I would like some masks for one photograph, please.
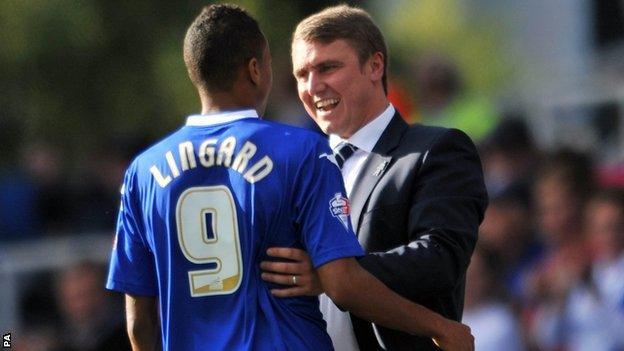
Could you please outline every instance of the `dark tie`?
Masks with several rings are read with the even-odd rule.
[[[353,153],[358,149],[354,145],[347,143],[349,142],[342,141],[333,149],[334,153],[335,159],[340,169],[341,169],[348,158],[353,155]]]

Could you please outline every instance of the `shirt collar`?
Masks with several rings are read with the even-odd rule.
[[[360,129],[349,138],[345,140],[334,134],[329,135],[329,143],[333,150],[341,141],[346,141],[360,149],[370,153],[380,138],[383,132],[389,124],[395,113],[395,109],[392,104],[389,104],[387,108],[378,116]]]
[[[189,126],[208,126],[218,124],[225,123],[245,118],[257,118],[259,117],[256,110],[252,109],[247,109],[245,110],[227,111],[223,111],[215,113],[195,115],[192,115],[187,118],[186,125]]]

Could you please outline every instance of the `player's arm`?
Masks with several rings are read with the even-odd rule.
[[[139,296],[126,294],[126,310],[127,330],[133,351],[151,351],[156,350],[156,345],[158,345],[158,318],[156,298],[147,296]]]
[[[343,258],[326,263],[317,269],[321,284],[328,296],[338,305],[365,319],[386,327],[426,337],[431,337],[438,346],[445,350],[474,350],[474,338],[471,334],[469,327],[446,318],[420,305],[414,303],[393,292],[360,266],[354,258]]]
[[[291,262],[262,262],[262,269],[266,271],[261,275],[264,280],[283,285],[292,285],[292,275],[298,276],[297,284],[288,288],[270,290],[273,295],[279,297],[289,297],[305,295],[316,295],[324,291],[338,305],[365,319],[384,326],[431,338],[444,350],[471,350],[473,340],[469,328],[457,322],[445,318],[394,293],[373,276],[361,267],[354,258],[340,259],[329,262],[315,270],[306,251],[292,248],[270,248],[268,255],[287,259]]]

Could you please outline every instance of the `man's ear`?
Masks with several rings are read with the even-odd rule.
[[[250,60],[247,67],[250,79],[253,84],[257,86],[260,85],[261,79],[260,61],[255,57],[251,59]]]
[[[371,80],[376,81],[381,81],[382,77],[383,77],[385,65],[383,53],[379,52],[375,52],[369,60],[369,63],[371,71]]]

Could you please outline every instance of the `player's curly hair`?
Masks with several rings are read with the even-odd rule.
[[[184,42],[184,59],[191,81],[199,88],[203,88],[210,92],[221,92],[231,90],[240,68],[247,64],[251,58],[255,58],[262,61],[266,40],[256,20],[249,15],[245,10],[235,5],[227,4],[214,4],[204,8],[187,30]]]

